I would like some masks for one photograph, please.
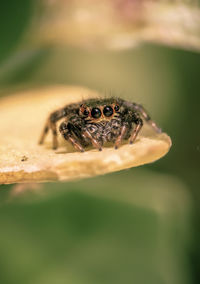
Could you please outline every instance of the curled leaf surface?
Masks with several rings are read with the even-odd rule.
[[[146,124],[134,144],[130,145],[126,142],[117,150],[113,149],[113,145],[106,145],[101,153],[95,149],[89,148],[83,153],[76,152],[71,145],[59,135],[59,148],[56,150],[52,150],[52,137],[49,133],[44,145],[38,145],[38,140],[45,122],[49,114],[53,111],[67,104],[80,101],[87,98],[100,96],[97,92],[88,89],[76,87],[53,86],[19,93],[0,99],[0,183],[3,184],[29,182],[62,181],[84,178],[99,175],[141,165],[152,162],[162,157],[168,152],[171,145],[171,140],[165,133],[157,134],[151,129]]]

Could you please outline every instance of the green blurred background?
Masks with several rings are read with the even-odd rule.
[[[199,241],[200,233],[199,222],[200,184],[199,180],[200,150],[199,115],[200,93],[200,54],[162,46],[146,44],[132,49],[120,51],[96,50],[89,50],[81,48],[19,45],[33,13],[33,2],[29,0],[3,2],[0,9],[0,76],[1,96],[13,90],[43,85],[62,84],[83,85],[110,94],[116,94],[144,104],[153,117],[172,138],[173,146],[167,156],[153,164],[86,180],[68,183],[49,183],[42,185],[38,191],[11,198],[12,185],[0,185],[0,283],[4,284],[41,283],[94,284],[98,283],[179,284],[199,283],[200,253]]]

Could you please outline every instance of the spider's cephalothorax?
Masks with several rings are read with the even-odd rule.
[[[85,100],[79,103],[71,104],[67,105],[51,114],[48,119],[39,142],[41,145],[44,141],[44,139],[50,128],[53,135],[53,149],[56,149],[58,145],[57,138],[57,131],[56,122],[64,117],[66,119],[59,125],[59,130],[64,138],[73,144],[76,149],[83,152],[85,147],[91,145],[100,150],[105,142],[113,142],[117,150],[123,140],[129,139],[131,145],[134,142],[143,124],[143,120],[147,121],[157,132],[161,132],[161,129],[152,121],[150,117],[141,105],[129,102],[119,98],[106,98],[104,99],[91,99]]]

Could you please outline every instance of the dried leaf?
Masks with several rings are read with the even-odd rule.
[[[159,159],[167,153],[171,145],[171,140],[165,133],[157,134],[148,127],[144,127],[136,142],[132,145],[124,144],[116,151],[111,145],[103,148],[102,152],[90,148],[83,153],[76,152],[69,143],[59,136],[59,143],[60,147],[56,151],[52,150],[52,139],[51,135],[48,136],[45,144],[41,146],[37,143],[42,129],[47,117],[52,111],[69,103],[76,102],[86,98],[99,96],[97,92],[86,89],[75,87],[53,86],[51,87],[32,90],[11,95],[0,100],[0,183],[3,184],[28,182],[63,181],[84,178],[103,174],[149,163]]]

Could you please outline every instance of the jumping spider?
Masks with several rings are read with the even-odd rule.
[[[129,139],[130,145],[134,142],[143,125],[143,120],[147,121],[159,134],[162,130],[152,121],[150,117],[141,105],[129,102],[119,98],[100,98],[98,99],[94,98],[92,99],[88,99],[81,102],[67,105],[60,109],[50,114],[41,136],[39,144],[43,144],[45,138],[50,128],[53,135],[53,149],[56,149],[58,145],[57,138],[57,133],[56,122],[61,119],[65,118],[64,122],[60,123],[59,130],[65,140],[69,141],[79,151],[84,152],[84,148],[91,145],[101,151],[105,142],[113,142],[116,150],[118,148],[123,140]]]

